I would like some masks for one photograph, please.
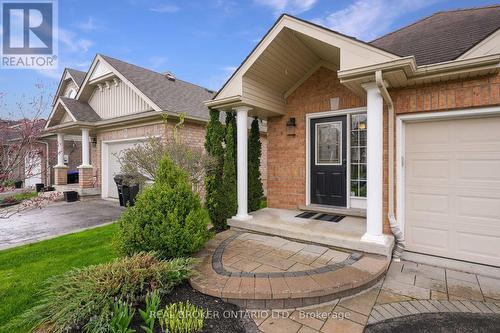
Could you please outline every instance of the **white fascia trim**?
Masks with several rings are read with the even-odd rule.
[[[397,198],[396,217],[399,224],[404,235],[406,234],[405,227],[405,163],[404,159],[405,155],[405,126],[407,123],[438,120],[475,118],[479,117],[500,115],[500,107],[491,107],[467,109],[456,110],[452,111],[432,112],[424,112],[415,114],[401,115],[396,117],[396,159],[397,163],[396,172],[397,176],[396,183]]]
[[[76,118],[74,116],[60,98],[61,97],[58,97],[55,104],[52,109],[44,128],[46,130],[52,127],[53,126],[48,126],[52,120],[53,116],[54,116],[56,111],[59,104],[61,104],[66,111],[70,115],[74,122],[77,122]]]
[[[310,120],[313,119],[326,117],[347,115],[347,124],[346,128],[347,134],[347,143],[346,147],[347,153],[347,181],[346,185],[347,187],[346,192],[347,199],[346,204],[346,208],[351,208],[350,187],[350,164],[351,160],[350,147],[350,117],[352,114],[367,113],[367,107],[361,107],[359,108],[355,108],[335,110],[322,112],[310,113],[306,114],[306,129],[305,133],[306,155],[306,180],[305,184],[306,198],[306,206],[311,204],[311,195],[310,191],[311,177],[310,172],[311,168],[310,161],[310,153],[311,155],[310,146]]]
[[[284,14],[271,28],[264,37],[248,56],[240,66],[216,94],[216,99],[228,86],[232,84],[237,77],[241,78],[259,57],[268,47],[281,31],[285,28],[310,36],[325,43],[326,36],[333,36],[344,42],[366,50],[394,60],[401,59],[401,57],[370,45],[325,28],[312,23],[306,22],[296,18]],[[314,33],[318,35],[316,38],[312,36]],[[322,36],[324,38],[318,38],[318,36]],[[328,44],[335,46],[329,43]]]

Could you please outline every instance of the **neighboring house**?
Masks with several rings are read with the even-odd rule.
[[[79,136],[81,140],[81,163],[77,168],[79,172],[79,186],[77,190],[82,194],[100,194],[104,198],[116,199],[118,195],[113,177],[120,172],[121,167],[118,158],[120,152],[153,136],[164,136],[169,134],[181,114],[185,116],[184,126],[178,133],[188,143],[194,146],[204,148],[205,128],[210,112],[203,102],[213,97],[213,92],[205,88],[177,79],[170,72],[163,74],[140,67],[103,55],[96,55],[87,73],[66,69],[56,94],[53,108],[45,128],[46,133],[56,134],[60,143],[68,136]],[[63,160],[67,148],[59,144],[58,161],[54,167],[55,173],[54,179],[56,185],[65,188],[68,169]],[[264,133],[261,140],[266,146],[266,139]],[[165,114],[169,120],[165,127],[164,118]],[[263,166],[267,165],[263,155]]]
[[[500,5],[488,7],[437,13],[368,43],[288,15],[282,15],[207,106],[223,110],[237,110],[238,138],[245,142],[248,114],[267,119],[268,135],[267,196],[272,218],[262,222],[264,212],[248,215],[246,206],[245,145],[238,145],[238,213],[229,223],[233,226],[373,252],[380,246],[391,247],[390,217],[394,215],[406,238],[407,250],[500,267]],[[353,222],[307,224],[310,228],[300,233],[301,223],[285,210],[330,211],[336,214],[366,216],[358,239]]]

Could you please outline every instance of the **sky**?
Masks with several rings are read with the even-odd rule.
[[[264,35],[281,13],[285,12],[366,41],[373,39],[438,11],[482,6],[496,3],[488,0],[367,0],[346,1],[338,0],[185,0],[58,0],[59,68],[55,70],[42,70],[0,69],[0,117],[16,117],[17,104],[31,99],[39,94],[39,84],[50,94],[54,93],[65,66],[86,72],[97,52],[160,72],[170,71],[179,78],[217,91]]]

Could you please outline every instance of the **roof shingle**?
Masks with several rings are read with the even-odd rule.
[[[84,80],[87,73],[85,72],[69,68],[67,68],[67,70],[71,76],[75,81],[79,88],[80,87]]]
[[[165,75],[116,59],[107,56],[101,55],[109,64],[119,72],[137,88],[157,105],[163,111],[167,111],[202,119],[208,119],[208,109],[202,102],[212,99],[214,92],[200,86],[177,79],[173,80],[168,79]]]
[[[370,42],[374,46],[384,49],[392,53],[402,56],[414,56],[418,65],[425,65],[454,60],[500,28],[500,4],[486,7],[439,12]]]
[[[70,98],[64,97],[60,97],[61,100],[71,113],[76,119],[78,121],[91,122],[95,122],[101,120],[101,117],[91,108],[89,104]]]

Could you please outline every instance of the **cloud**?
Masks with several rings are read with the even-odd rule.
[[[232,73],[232,72],[236,71],[238,67],[236,66],[225,66],[221,68],[221,70]]]
[[[160,5],[156,7],[149,8],[149,10],[154,12],[161,13],[174,13],[179,11],[181,9],[178,6],[169,4],[163,4],[165,5]]]
[[[273,9],[275,16],[285,12],[292,14],[299,14],[309,10],[316,4],[317,0],[254,0],[255,4],[270,7]]]
[[[63,28],[59,28],[58,33],[58,41],[60,42],[60,46],[59,51],[62,52],[68,52],[72,53],[83,52],[88,52],[89,50],[95,43],[89,39],[81,38],[74,32]]]
[[[423,0],[419,1],[409,0],[358,0],[343,9],[332,13],[325,18],[317,18],[312,21],[318,24],[323,25],[347,35],[368,41],[389,31],[398,18],[434,4],[442,0]]]
[[[91,32],[93,31],[102,29],[102,26],[96,22],[96,20],[92,17],[87,17],[89,18],[85,21],[79,22],[75,24],[76,28],[85,32]]]

